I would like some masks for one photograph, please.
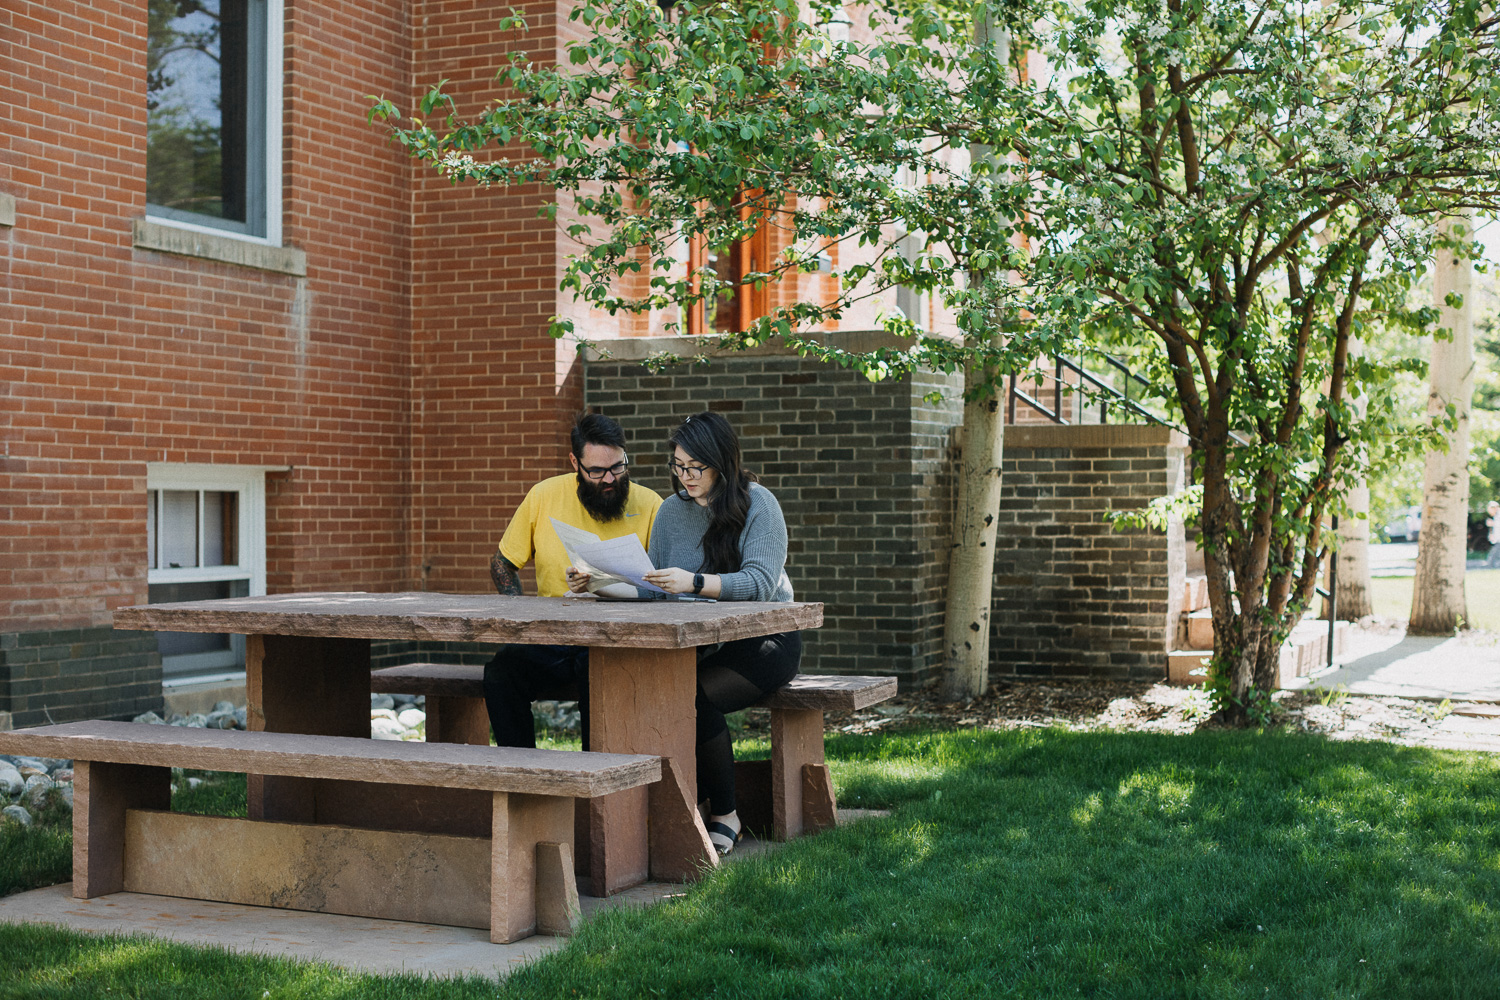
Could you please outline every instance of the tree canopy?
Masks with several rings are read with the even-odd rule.
[[[1222,711],[1244,719],[1274,685],[1278,646],[1313,594],[1324,517],[1336,508],[1341,482],[1368,459],[1361,442],[1390,432],[1393,413],[1378,389],[1397,366],[1350,352],[1351,341],[1373,323],[1424,331],[1435,311],[1408,307],[1406,291],[1432,254],[1435,221],[1467,210],[1500,208],[1500,74],[1494,12],[1481,1],[1016,0],[995,5],[888,0],[847,8],[823,1],[680,2],[668,12],[648,0],[585,0],[570,14],[589,30],[557,66],[516,53],[502,70],[509,94],[468,122],[437,85],[408,124],[389,100],[372,107],[409,151],[458,183],[546,185],[574,204],[579,245],[563,281],[585,301],[612,312],[710,300],[724,291],[714,274],[682,267],[684,240],[725,247],[767,225],[786,233],[784,254],[736,280],[754,284],[815,266],[830,247],[845,247],[839,296],[774,309],[726,342],[748,345],[773,336],[880,378],[922,368],[1016,372],[1040,354],[1092,345],[1127,351],[1143,364],[1191,442],[1196,486],[1192,514],[1205,543],[1217,640],[1212,672]],[[952,311],[957,336],[925,334],[893,315],[887,325],[909,337],[906,348],[846,355],[806,332],[894,285],[930,290]],[[998,21],[1012,45],[975,44],[975,22]]]

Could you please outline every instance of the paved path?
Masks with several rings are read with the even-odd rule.
[[[1353,694],[1460,701],[1500,702],[1500,636],[1484,633],[1469,633],[1459,637],[1418,637],[1392,633],[1359,644],[1335,667],[1288,684],[1288,688],[1317,687],[1332,690],[1344,689]]]

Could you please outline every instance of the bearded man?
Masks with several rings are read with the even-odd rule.
[[[569,559],[550,519],[593,533],[604,540],[635,533],[648,548],[652,523],[662,500],[653,490],[630,484],[624,432],[616,421],[597,413],[583,416],[572,429],[570,462],[574,471],[539,482],[528,493],[504,533],[489,567],[492,579],[500,595],[522,595],[519,569],[535,557],[538,595],[545,597],[566,597]],[[484,693],[492,730],[498,746],[535,747],[531,702],[539,698],[578,698],[581,708],[584,748],[588,746],[587,647],[513,644],[501,647],[484,671]]]

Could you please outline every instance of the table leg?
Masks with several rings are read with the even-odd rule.
[[[249,730],[370,737],[369,697],[370,640],[360,639],[270,635],[248,635],[246,646],[246,687],[248,726]],[[312,822],[318,821],[316,782],[284,776],[248,776],[248,817],[254,819]]]
[[[633,649],[595,646],[590,649],[589,678],[591,751],[655,754],[663,757],[663,779],[645,789],[649,838],[643,845],[635,813],[639,810],[638,789],[596,799],[591,811],[591,870],[596,895],[607,895],[649,877],[667,881],[689,881],[718,862],[697,809],[695,738],[696,651],[692,649]]]

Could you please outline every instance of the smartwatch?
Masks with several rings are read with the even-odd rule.
[[[700,594],[704,584],[704,575],[700,573],[693,576],[693,594]]]

